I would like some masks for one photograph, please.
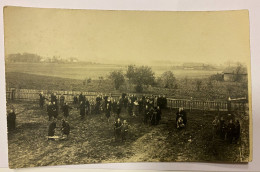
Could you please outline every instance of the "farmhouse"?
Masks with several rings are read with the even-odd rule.
[[[235,80],[243,81],[247,81],[247,74],[244,70],[242,73],[242,71],[238,73],[234,71],[236,70],[232,68],[233,69],[227,69],[223,71],[223,77],[224,81],[237,81]]]

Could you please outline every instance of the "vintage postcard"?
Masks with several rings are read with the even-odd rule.
[[[239,163],[252,161],[251,112],[251,87],[249,29],[249,15],[247,10],[232,11],[184,12],[162,11],[113,11],[31,8],[6,6],[4,10],[5,63],[8,142],[9,168],[16,168],[61,165],[99,163],[148,162],[194,162]]]

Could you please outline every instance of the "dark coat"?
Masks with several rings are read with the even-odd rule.
[[[80,111],[80,115],[83,116],[85,115],[85,104],[82,103],[82,105],[81,103],[79,107]]]
[[[48,132],[48,136],[54,136],[55,132],[56,124],[56,122],[52,122],[49,126]]]
[[[69,106],[65,104],[63,107],[63,112],[65,117],[69,116],[69,109],[71,109],[71,107],[69,107]]]
[[[70,126],[68,122],[63,121],[62,124],[62,130],[63,134],[68,135],[70,134]]]
[[[12,113],[9,113],[7,117],[7,126],[9,131],[15,129],[16,127],[16,115],[13,111]]]

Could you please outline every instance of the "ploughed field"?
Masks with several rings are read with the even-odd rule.
[[[125,142],[115,142],[114,135],[114,124],[115,118],[112,114],[108,123],[104,114],[86,116],[85,120],[81,120],[77,107],[72,106],[68,120],[71,127],[71,132],[69,138],[65,140],[48,141],[46,137],[49,123],[45,105],[44,109],[39,108],[38,101],[16,101],[7,103],[8,108],[15,108],[17,115],[17,129],[8,133],[9,163],[10,168],[16,168],[40,166],[94,163],[123,162],[157,162],[161,161],[165,162],[176,161],[225,161],[231,162],[246,161],[249,153],[248,144],[248,118],[240,114],[235,115],[241,119],[241,144],[230,144],[217,138],[213,140],[212,135],[212,122],[216,113],[212,112],[204,112],[198,111],[188,112],[188,121],[186,129],[181,130],[177,130],[175,126],[175,110],[165,109],[162,110],[162,119],[159,125],[155,126],[146,125],[142,123],[142,115],[134,117],[127,114],[123,107],[121,114],[121,120],[127,119],[129,126],[129,133]],[[55,135],[61,135],[58,128]],[[62,114],[59,112],[58,119],[62,118]],[[61,120],[56,125],[61,127]]]

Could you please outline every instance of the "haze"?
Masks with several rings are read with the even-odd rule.
[[[180,12],[124,11],[75,10],[55,9],[23,8],[21,7],[5,7],[4,12],[5,46],[6,55],[14,53],[34,53],[44,57],[60,56],[62,58],[75,57],[82,61],[93,61],[105,63],[125,64],[130,63],[144,64],[157,63],[161,61],[168,62],[198,62],[219,64],[228,61],[237,61],[250,63],[249,28],[248,11],[244,10],[240,11],[208,12]]]

